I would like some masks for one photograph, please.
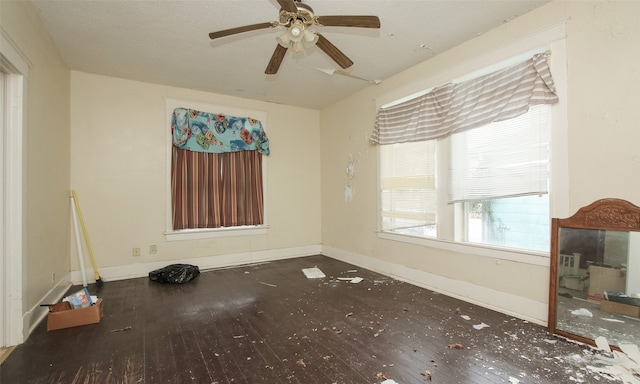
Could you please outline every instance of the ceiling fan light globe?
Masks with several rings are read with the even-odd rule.
[[[285,48],[289,48],[291,43],[291,39],[289,35],[288,31],[285,32],[276,38],[277,42],[283,47]]]
[[[304,30],[303,33],[303,41],[307,47],[315,44],[318,40],[318,36],[314,33],[308,30]]]
[[[301,34],[296,36],[290,35],[289,36],[290,41],[298,43],[303,41],[303,35]]]

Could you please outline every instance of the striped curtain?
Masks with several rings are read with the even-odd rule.
[[[248,225],[258,225],[263,223],[262,155],[257,151],[241,151],[216,154],[217,153],[196,152],[182,149],[172,146],[172,171],[171,176],[173,229],[215,228]]]
[[[453,133],[483,126],[490,123],[511,119],[527,112],[531,105],[552,104],[558,101],[546,54],[536,54],[529,60],[468,81],[456,84],[448,84],[434,89],[426,94],[387,108],[381,108],[377,113],[375,125],[370,141],[375,144],[387,144],[423,141],[444,137]]]

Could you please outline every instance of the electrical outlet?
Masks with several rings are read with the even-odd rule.
[[[56,277],[55,271],[53,274],[52,272],[52,283],[55,283]]]
[[[132,256],[137,257],[137,256],[141,256],[141,249],[137,247],[136,247],[134,248],[133,248],[132,252]]]
[[[157,245],[153,244],[155,245],[150,245],[149,248],[149,254],[157,254]]]

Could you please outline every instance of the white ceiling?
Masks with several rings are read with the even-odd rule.
[[[369,85],[366,81],[324,72],[340,69],[337,65],[315,46],[298,53],[288,52],[277,75],[265,75],[264,71],[276,45],[276,37],[284,31],[283,27],[259,30],[213,40],[208,37],[209,32],[246,25],[278,20],[279,5],[276,0],[91,0],[33,0],[67,64],[72,70],[304,107],[320,109]],[[550,0],[475,0],[469,1],[447,0],[385,0],[306,0],[317,16],[342,15],[378,15],[381,21],[381,29],[322,27],[316,29],[355,62],[346,72],[359,77],[382,80],[504,23],[545,3]]]

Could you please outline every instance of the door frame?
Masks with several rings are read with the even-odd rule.
[[[0,321],[2,328],[0,332],[0,347],[19,345],[24,341],[23,291],[22,264],[24,252],[23,235],[24,192],[23,169],[24,143],[23,139],[26,105],[26,89],[29,66],[29,61],[1,24],[0,27],[0,70],[5,73],[2,124],[2,172],[4,192],[1,203],[3,216],[0,220],[0,229],[2,241],[0,274],[2,278]]]

